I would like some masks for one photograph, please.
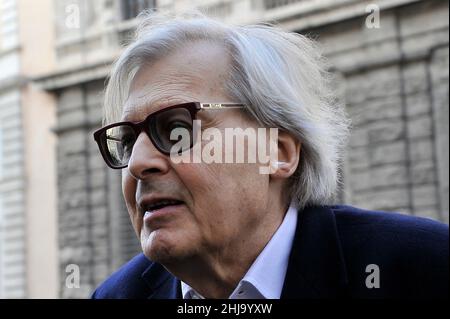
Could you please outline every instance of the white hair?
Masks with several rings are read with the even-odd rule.
[[[271,25],[259,25],[233,26],[212,19],[198,12],[193,12],[175,15],[165,14],[158,12],[147,12],[139,17],[143,20],[137,30],[135,39],[124,51],[116,62],[112,70],[105,94],[105,123],[117,121],[122,111],[122,107],[127,98],[131,82],[138,69],[191,42],[206,41],[222,44],[231,61],[228,80],[225,84],[229,97],[248,106],[248,110],[263,126],[280,128],[288,132],[301,142],[301,151],[298,168],[290,179],[289,188],[291,200],[300,208],[310,205],[324,205],[332,202],[340,181],[339,166],[349,133],[350,122],[332,87],[332,83],[328,65],[314,41],[294,32],[287,32]]]

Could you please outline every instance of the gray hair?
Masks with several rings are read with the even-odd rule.
[[[117,121],[122,111],[122,107],[128,96],[131,81],[140,67],[155,61],[189,42],[206,41],[222,44],[230,57],[231,61],[229,80],[225,85],[229,97],[248,106],[248,110],[263,126],[280,128],[290,133],[302,143],[299,165],[289,182],[291,199],[298,208],[316,204],[320,205],[327,204],[334,200],[334,196],[340,181],[339,166],[349,133],[350,122],[332,87],[331,75],[328,64],[323,57],[315,42],[299,34],[285,31],[271,25],[260,25],[234,26],[217,21],[196,12],[173,15],[156,12],[148,12],[140,17],[142,21],[136,32],[136,38],[124,51],[116,62],[112,70],[105,94],[105,123]]]

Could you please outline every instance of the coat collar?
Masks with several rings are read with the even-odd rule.
[[[299,212],[299,217],[294,241],[290,257],[281,299],[318,298],[334,298],[346,295],[347,275],[343,256],[338,235],[336,221],[334,215],[329,206],[310,206]]]
[[[329,206],[310,206],[299,212],[295,236],[290,256],[289,263],[281,296],[282,299],[314,298],[334,298],[346,295],[347,276],[334,215]],[[142,278],[150,288],[151,292],[148,298],[157,299],[169,299],[182,298],[180,281],[171,274],[160,264],[153,263],[142,273]]]
[[[182,299],[181,290],[181,286],[180,281],[166,270],[161,264],[157,263],[152,263],[143,273],[141,277],[147,284],[150,287],[151,291],[147,299]]]

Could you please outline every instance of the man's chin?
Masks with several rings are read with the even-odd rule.
[[[158,230],[153,232],[146,238],[141,238],[141,244],[143,252],[146,257],[152,261],[163,264],[170,264],[182,258],[181,254],[182,250],[180,246],[180,241],[177,242],[174,238],[170,238],[169,236],[164,236],[163,231]]]

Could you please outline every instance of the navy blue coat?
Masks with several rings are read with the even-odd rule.
[[[449,248],[449,229],[447,225],[428,219],[391,213],[370,211],[347,206],[312,206],[300,211],[297,227],[281,298],[448,298]],[[181,298],[181,290],[180,281],[172,275],[160,264],[149,261],[144,255],[139,254],[104,281],[93,293],[92,298]],[[366,272],[366,266],[376,264],[379,270],[379,288],[367,288],[366,277],[374,275],[373,270]]]

